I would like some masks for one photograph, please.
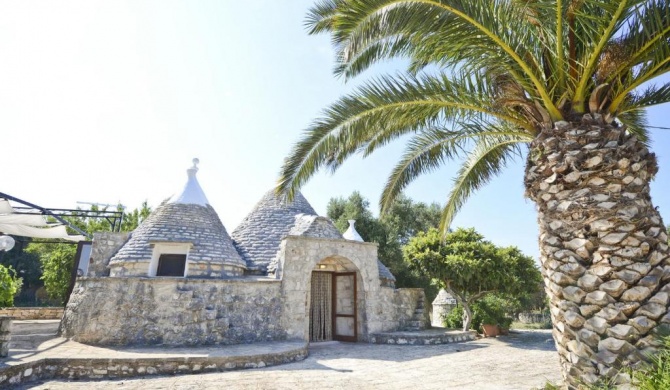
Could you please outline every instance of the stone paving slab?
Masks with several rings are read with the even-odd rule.
[[[84,381],[51,380],[34,386],[35,389],[52,390],[116,389],[121,390],[176,389],[184,390],[229,388],[238,389],[292,389],[300,390],[323,389],[382,389],[386,390],[405,389],[440,389],[495,390],[541,388],[546,382],[560,383],[561,377],[558,356],[549,330],[515,331],[508,336],[480,339],[471,342],[420,346],[329,342],[310,345],[310,356],[302,361],[286,365],[249,370],[179,376],[150,377],[118,380]]]

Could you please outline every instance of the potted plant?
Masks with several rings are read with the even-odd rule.
[[[499,335],[498,320],[489,310],[486,310],[486,307],[482,307],[480,311],[477,313],[481,320],[481,324],[482,332],[485,337],[495,337]]]
[[[509,333],[509,328],[512,322],[513,322],[512,318],[506,317],[507,316],[504,317],[499,319],[499,322],[497,323],[500,335],[508,335]]]

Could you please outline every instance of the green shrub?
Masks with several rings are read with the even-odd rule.
[[[452,328],[459,329],[463,327],[463,310],[462,306],[458,305],[450,311],[442,316],[441,320],[443,325],[447,328]]]
[[[670,336],[666,336],[662,338],[663,345],[655,355],[650,358],[650,364],[632,372],[632,377],[634,385],[641,390],[670,389]]]
[[[476,317],[480,317],[482,322],[480,323],[492,324],[496,324],[501,327],[508,329],[514,319],[507,313],[512,313],[518,304],[518,301],[500,296],[495,294],[490,294],[478,302],[473,310]]]
[[[76,250],[76,246],[67,244],[53,244],[48,246],[44,244],[31,244],[27,250],[30,253],[35,253],[40,256],[42,264],[42,273],[41,280],[43,280],[47,292],[50,298],[62,304],[65,302],[70,283],[72,269],[74,265]]]
[[[14,298],[16,294],[20,291],[22,284],[22,278],[17,277],[15,270],[10,266],[6,266],[0,265],[0,306],[5,307],[13,306]]]
[[[509,328],[514,319],[508,313],[512,313],[516,303],[514,300],[493,294],[491,294],[472,304],[472,310],[473,316],[471,325],[473,329],[479,329],[482,324],[496,324],[504,328]],[[448,328],[462,328],[463,322],[463,310],[462,306],[458,305],[442,318],[443,325]]]

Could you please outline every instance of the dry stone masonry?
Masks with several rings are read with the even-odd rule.
[[[531,146],[526,177],[527,195],[536,202],[539,214],[541,261],[546,289],[551,298],[551,314],[554,326],[553,333],[569,386],[578,386],[579,382],[591,383],[601,376],[615,377],[615,382],[623,383],[628,380],[626,374],[619,372],[619,367],[640,364],[658,345],[653,331],[660,325],[670,323],[668,311],[670,288],[670,263],[668,259],[668,240],[663,221],[651,202],[648,184],[657,171],[656,157],[635,137],[620,127],[603,123],[600,116],[585,115],[581,123],[556,122],[554,129],[543,131]]]
[[[422,307],[425,297],[422,289],[393,289],[395,278],[377,258],[377,244],[344,239],[329,219],[317,215],[304,197],[298,193],[292,202],[281,200],[271,191],[266,194],[230,237],[215,211],[208,202],[196,178],[197,169],[195,165],[188,170],[188,180],[182,192],[164,202],[130,235],[109,233],[95,235],[87,274],[77,279],[61,323],[61,334],[80,342],[103,345],[168,345],[172,346],[223,345],[284,340],[309,340],[312,272],[326,272],[334,277],[341,273],[349,275],[350,285],[341,285],[328,293],[339,297],[340,307],[355,308],[355,320],[345,320],[356,341],[369,341],[371,335],[411,326],[422,328],[428,323],[428,313]],[[161,265],[169,264],[170,272],[159,272]]]
[[[61,307],[6,307],[4,308],[0,308],[0,317],[11,317],[16,320],[31,320],[54,319],[60,320],[63,314],[64,309]]]

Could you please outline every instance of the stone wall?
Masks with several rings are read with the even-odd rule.
[[[94,233],[93,243],[87,276],[94,277],[109,276],[109,270],[108,265],[111,258],[125,243],[128,239],[131,233],[102,232],[104,233]]]
[[[420,304],[425,302],[425,294],[423,289],[417,288],[403,288],[399,289],[381,288],[379,292],[379,299],[375,300],[377,305],[375,319],[380,322],[377,324],[372,324],[372,331],[369,333],[375,333],[393,331],[402,329],[408,326],[410,322],[415,320],[415,312],[419,308]],[[424,322],[426,326],[430,324],[429,312],[425,309],[419,320]]]
[[[63,314],[64,308],[60,307],[8,307],[4,308],[0,308],[0,317],[5,316],[13,317],[16,320],[25,320],[48,319],[61,319]]]
[[[426,302],[423,289],[395,289],[381,286],[379,275],[376,244],[327,238],[289,236],[282,240],[276,277],[247,277],[221,280],[213,279],[163,278],[133,277],[129,278],[107,277],[78,279],[67,306],[61,328],[62,335],[84,343],[108,345],[150,344],[183,345],[229,344],[288,339],[309,340],[309,311],[311,274],[315,270],[335,272],[356,272],[357,295],[357,340],[366,342],[373,333],[397,330],[417,322],[429,322],[427,310],[418,310]]]
[[[79,342],[106,345],[152,344],[185,345],[233,344],[286,339],[287,333],[277,320],[282,316],[283,304],[280,298],[280,281],[263,278],[249,278],[229,280],[166,278],[107,278],[78,278],[66,309],[61,328],[62,335]]]

